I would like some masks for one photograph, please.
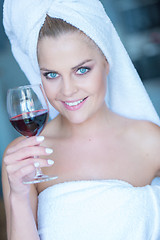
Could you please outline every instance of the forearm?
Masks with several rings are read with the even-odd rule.
[[[14,195],[11,195],[10,198],[10,222],[8,232],[8,240],[14,240],[21,239],[26,240],[30,239],[35,240],[40,240],[37,229],[36,223],[30,205],[29,199],[25,198],[20,198]]]

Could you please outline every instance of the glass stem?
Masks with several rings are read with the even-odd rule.
[[[34,179],[35,177],[35,179],[43,176],[42,170],[41,170],[40,166],[39,166],[35,168],[36,172],[35,175]],[[36,156],[34,156],[34,158],[39,158]]]
[[[36,171],[35,178],[43,176],[43,175],[42,171],[40,167],[36,167]]]

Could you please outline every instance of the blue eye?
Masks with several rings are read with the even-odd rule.
[[[86,73],[91,69],[86,67],[82,67],[78,69],[76,73],[80,75],[86,74]]]
[[[43,74],[45,75],[44,76],[48,79],[54,79],[58,77],[59,75],[57,73],[53,72],[48,72],[50,73],[47,72]]]

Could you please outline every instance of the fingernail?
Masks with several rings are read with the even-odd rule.
[[[49,165],[53,165],[54,163],[54,161],[50,159],[48,160],[47,161]]]
[[[44,136],[40,136],[36,137],[37,142],[42,142],[44,140]]]
[[[36,168],[40,166],[39,162],[35,162],[34,165]]]
[[[46,148],[45,150],[47,154],[49,154],[53,153],[53,149],[50,148]]]

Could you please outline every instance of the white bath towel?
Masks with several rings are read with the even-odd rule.
[[[41,82],[37,59],[37,42],[39,31],[44,22],[47,13],[50,17],[60,18],[64,20],[78,28],[88,35],[100,48],[108,60],[110,65],[110,72],[108,78],[108,92],[106,96],[106,102],[111,110],[119,114],[130,118],[143,119],[149,120],[159,124],[159,119],[136,71],[117,34],[114,27],[106,14],[99,0],[4,0],[4,18],[3,20],[6,33],[11,41],[13,53],[21,68],[24,72],[31,83]],[[54,116],[53,108],[50,106],[51,109],[50,114]]]
[[[41,240],[160,240],[160,186],[156,185],[141,187],[134,187],[127,182],[116,180],[97,180],[95,181],[77,181],[61,183],[46,189],[40,193],[38,201],[38,227]]]

